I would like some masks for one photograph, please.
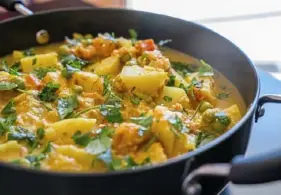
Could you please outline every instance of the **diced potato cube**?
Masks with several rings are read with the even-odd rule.
[[[134,88],[139,91],[146,93],[154,93],[164,86],[165,81],[168,77],[166,72],[154,69],[154,68],[149,67],[145,67],[143,68],[136,65],[132,66],[124,66],[120,75],[122,81],[126,87],[126,88],[130,90]]]
[[[186,134],[180,134],[180,138],[176,139],[174,145],[173,149],[173,153],[172,156],[177,156],[181,154],[183,154],[189,151],[191,151],[195,149],[195,138],[190,135]]]
[[[9,141],[4,144],[0,144],[0,160],[12,160],[21,158],[25,156],[28,152],[26,148],[19,144],[18,143],[17,141]]]
[[[85,133],[90,131],[94,128],[96,123],[96,119],[95,119],[75,118],[73,119],[67,119],[48,125],[48,128],[45,129],[45,138],[43,138],[47,141],[51,141],[57,144],[74,144],[73,140],[72,139],[73,134],[78,131],[81,131],[81,133]]]
[[[74,87],[74,85],[78,85],[82,87],[83,87],[84,92],[95,92],[102,93],[103,89],[103,84],[102,80],[98,75],[88,72],[78,71],[80,72],[75,72],[72,76],[72,78],[70,82]]]
[[[167,157],[164,151],[164,149],[161,143],[157,142],[155,143],[154,143],[149,147],[147,151],[140,151],[135,154],[137,155],[134,155],[134,161],[138,164],[140,164],[144,162],[146,158],[150,158],[151,162],[154,163],[158,163],[165,162],[167,159]]]
[[[117,43],[122,47],[132,47],[132,41],[130,39],[126,39],[121,37],[121,38],[116,39]]]
[[[96,62],[95,64],[88,66],[85,70],[93,72],[99,75],[116,75],[121,71],[121,67],[120,60],[118,56],[111,56],[107,58],[106,58],[99,62]]]
[[[159,103],[162,104],[167,105],[165,106],[170,106],[175,104],[179,102],[180,102],[181,98],[184,96],[186,96],[186,94],[184,90],[180,88],[174,87],[170,87],[164,86],[163,90],[163,94],[160,99]],[[167,97],[171,98],[171,101],[168,101],[163,98]]]
[[[23,72],[28,73],[35,69],[36,68],[44,68],[53,67],[57,68],[59,67],[57,53],[53,52],[45,54],[37,54],[39,55],[25,57],[20,60],[20,62]]]
[[[23,52],[16,50],[14,50],[12,56],[13,56],[13,60],[18,61],[23,58],[24,58],[24,56]]]
[[[227,115],[228,116],[230,117],[231,121],[230,125],[227,127],[229,128],[233,127],[242,117],[241,113],[240,112],[239,107],[235,104],[225,109],[224,110],[224,111]]]

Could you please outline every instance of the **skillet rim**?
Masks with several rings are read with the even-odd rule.
[[[232,136],[232,134],[239,130],[240,127],[250,119],[253,115],[255,111],[258,101],[260,94],[260,80],[258,75],[257,70],[253,63],[245,53],[237,46],[232,42],[223,36],[216,32],[200,24],[190,21],[162,14],[136,10],[121,8],[106,8],[84,7],[73,7],[69,8],[62,8],[44,11],[36,12],[32,15],[26,16],[22,16],[22,15],[0,21],[0,29],[2,24],[7,23],[35,16],[44,15],[54,14],[57,12],[63,13],[62,12],[92,11],[101,12],[134,12],[140,14],[144,14],[154,16],[162,17],[163,19],[167,18],[181,21],[192,25],[204,30],[209,33],[212,33],[231,44],[235,48],[244,56],[253,71],[256,82],[255,97],[251,104],[249,105],[246,113],[239,122],[235,124],[232,128],[225,133],[214,140],[203,146],[192,151],[173,158],[167,160],[166,162],[153,165],[146,166],[142,166],[135,169],[127,169],[108,172],[103,173],[85,172],[58,172],[46,170],[40,170],[18,166],[5,162],[0,162],[0,167],[10,169],[14,171],[25,171],[31,174],[46,175],[50,176],[63,177],[78,177],[108,177],[124,175],[137,174],[148,171],[152,169],[160,169],[170,165],[179,163],[190,160],[191,158],[196,156],[214,147],[228,138]]]

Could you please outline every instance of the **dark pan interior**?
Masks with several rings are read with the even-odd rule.
[[[16,49],[24,49],[32,46],[36,46],[35,35],[38,30],[45,29],[50,33],[52,42],[62,41],[65,36],[70,36],[74,32],[86,33],[113,32],[117,35],[128,36],[128,28],[134,28],[139,34],[139,38],[153,38],[157,41],[165,39],[172,39],[172,43],[169,44],[170,47],[186,53],[206,61],[222,73],[237,87],[245,101],[247,107],[253,102],[257,89],[257,79],[254,69],[250,64],[246,56],[236,47],[232,43],[215,33],[198,25],[185,21],[165,16],[148,13],[125,10],[117,10],[85,9],[83,10],[75,9],[73,10],[65,10],[60,12],[41,14],[16,20],[5,22],[0,25],[0,57]]]

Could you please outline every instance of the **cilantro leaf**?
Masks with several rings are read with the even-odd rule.
[[[9,102],[2,110],[1,113],[3,115],[7,115],[16,113],[15,104],[14,100],[13,99],[10,101]]]
[[[111,145],[111,139],[107,136],[97,136],[99,137],[93,140],[87,145],[86,150],[89,153],[95,155],[100,154],[106,151]]]
[[[216,138],[215,136],[207,132],[199,132],[196,137],[196,141],[195,142],[196,148],[200,147],[210,142]]]
[[[168,96],[164,96],[163,100],[164,98],[164,101],[169,102],[173,101],[172,100],[172,97]]]
[[[66,67],[62,70],[62,74],[65,78],[70,79],[75,71],[76,72],[77,72],[81,70],[81,69],[73,67],[74,66],[66,65]]]
[[[121,113],[120,111],[120,107],[111,105],[106,105],[104,104],[100,106],[100,111],[103,116],[109,121],[107,122],[115,123],[119,123],[123,122],[123,118]]]
[[[214,76],[214,72],[211,66],[202,60],[200,60],[200,61],[202,65],[198,70],[199,74],[199,76]]]
[[[9,71],[9,67],[7,61],[6,60],[2,60],[0,64],[0,70],[7,72]]]
[[[45,132],[44,128],[40,127],[42,128],[37,129],[37,132],[36,133],[39,140],[42,140],[45,136]]]
[[[16,118],[16,114],[11,114],[3,118],[0,118],[0,136],[3,135],[4,135],[4,133],[12,130],[13,128],[13,124],[14,126],[17,116]]]
[[[179,137],[179,133],[183,133],[188,131],[188,128],[185,126],[180,118],[177,114],[173,114],[175,115],[168,116],[166,119],[171,125],[171,129],[174,134]]]
[[[78,101],[77,96],[73,95],[71,96],[69,96],[61,98],[58,99],[58,103],[57,108],[60,118],[60,119],[64,119],[71,115],[75,109],[79,106],[79,102]]]
[[[50,153],[52,149],[52,145],[50,141],[49,141],[46,146],[43,150],[42,153],[45,154]]]
[[[141,126],[139,129],[138,134],[141,136],[143,136],[145,132],[149,130],[151,126],[153,121],[153,117],[151,116],[146,116],[148,117],[143,116],[141,117],[131,117],[131,121]]]
[[[135,105],[139,105],[141,100],[138,96],[134,95],[130,97],[131,102]]]
[[[24,50],[23,53],[24,56],[34,56],[35,55],[34,50],[33,48],[31,48]]]
[[[33,72],[39,79],[43,79],[46,75],[48,72],[56,72],[56,69],[54,68],[48,67],[50,68],[36,68]]]
[[[216,119],[218,119],[218,120],[222,125],[227,126],[231,123],[231,121],[229,117],[227,116],[225,112],[221,111],[219,113],[218,111],[215,115]]]
[[[17,88],[18,85],[14,83],[6,82],[0,82],[0,91],[3,90],[9,90]]]
[[[16,63],[9,68],[9,72],[11,75],[15,75],[18,76],[22,74],[19,72],[21,69],[20,63]]]
[[[176,76],[175,75],[171,75],[169,78],[169,79],[166,85],[169,86],[175,86],[175,82]]]
[[[43,89],[39,94],[38,96],[41,101],[50,102],[56,101],[57,97],[56,91],[60,88],[60,84],[56,84],[49,82]]]
[[[8,140],[26,140],[29,145],[32,146],[33,146],[36,141],[36,137],[35,134],[34,134],[26,129],[25,129],[21,127],[16,127],[14,130],[9,132],[8,135]]]
[[[228,98],[230,94],[228,93],[219,93],[216,97],[219,99],[224,99]]]
[[[77,145],[84,146],[84,147],[88,145],[92,139],[90,136],[91,133],[90,132],[83,134],[82,135],[81,131],[77,131],[73,134],[72,138],[73,140]]]
[[[80,70],[86,65],[90,62],[81,59],[72,54],[70,55],[62,56],[61,58],[61,62],[63,66],[67,66],[67,65]]]
[[[136,42],[138,37],[138,32],[137,34],[136,30],[132,29],[129,29],[128,31],[131,39],[134,44]]]

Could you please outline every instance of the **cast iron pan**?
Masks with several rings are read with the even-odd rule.
[[[259,83],[255,69],[245,55],[233,45],[212,32],[194,24],[190,23],[189,26],[195,26],[192,32],[198,30],[198,35],[204,30],[210,37],[214,37],[213,44],[222,44],[227,45],[224,55],[220,55],[221,59],[208,55],[201,57],[217,64],[228,61],[228,55],[236,59],[240,64],[244,61],[248,61],[244,67],[236,67],[236,71],[232,72],[231,69],[235,70],[235,61],[225,66],[219,65],[216,68],[230,79],[239,90],[249,107],[248,112],[238,124],[231,130],[213,142],[191,153],[178,158],[173,159],[166,163],[148,168],[143,168],[139,171],[133,171],[129,170],[117,173],[112,173],[103,175],[99,174],[89,174],[85,175],[73,174],[55,174],[49,173],[44,175],[42,171],[33,171],[15,167],[1,163],[0,166],[0,193],[5,192],[11,194],[22,191],[24,195],[26,193],[34,194],[35,192],[29,189],[40,189],[40,183],[30,188],[25,188],[26,183],[23,181],[22,189],[10,189],[5,191],[5,187],[10,185],[8,181],[12,181],[21,176],[31,181],[53,179],[52,185],[56,185],[57,190],[51,191],[47,189],[40,194],[46,194],[54,191],[58,194],[79,194],[84,192],[82,187],[74,188],[69,184],[64,188],[59,188],[66,183],[81,186],[82,181],[93,182],[92,188],[99,194],[111,194],[115,192],[122,194],[141,194],[139,192],[159,192],[161,191],[142,189],[143,188],[152,188],[146,181],[145,173],[153,178],[158,173],[159,182],[155,183],[157,188],[163,184],[162,188],[165,190],[167,186],[158,172],[170,169],[167,173],[177,172],[177,168],[182,162],[194,156],[197,158],[204,156],[201,161],[205,163],[221,161],[221,162],[228,161],[217,156],[228,156],[225,154],[218,154],[214,155],[211,151],[217,149],[222,151],[223,143],[230,147],[226,151],[231,153],[231,144],[236,144],[235,139],[238,143],[243,142],[241,151],[233,152],[234,155],[238,153],[244,153],[251,126],[251,120],[255,111],[255,116],[256,122],[264,113],[263,104],[268,102],[281,103],[281,95],[267,95],[262,97],[257,101],[259,90]],[[269,182],[281,179],[281,149],[270,153],[248,158],[244,158],[241,156],[236,157],[229,163],[220,163],[206,164],[198,163],[195,169],[190,173],[189,169],[185,170],[189,174],[183,179],[182,192],[189,195],[198,195],[201,191],[205,194],[215,194],[210,189],[203,191],[208,188],[200,181],[205,177],[224,178],[228,181],[238,184],[253,184]],[[21,0],[0,0],[0,4],[8,10],[12,11],[16,10],[25,15],[32,15],[31,11],[25,8]],[[113,186],[111,190],[102,188],[98,185],[104,185],[103,180],[118,183],[120,179],[126,181],[133,179],[127,189],[129,190],[119,189],[112,183],[107,184],[109,189]],[[8,30],[3,28],[4,24],[9,27],[15,25],[18,20],[0,23],[0,35],[6,37]],[[2,55],[9,52],[13,48],[8,45],[3,45],[0,54]],[[215,50],[210,52],[210,45],[206,45],[200,50],[204,53],[216,54]],[[243,82],[234,74],[238,72],[243,76],[247,76],[248,83]],[[123,10],[124,14],[135,12],[146,17],[155,15],[148,13],[138,13],[135,11],[127,11]],[[181,50],[189,50],[180,48],[181,42],[175,38],[174,48]],[[189,51],[192,55],[200,57],[199,51]],[[199,45],[204,44],[204,39],[198,40],[196,35],[194,41],[199,41]],[[27,47],[29,44],[21,42],[18,47]],[[157,27],[164,22],[164,16],[162,20],[155,24]],[[205,160],[206,156],[211,156],[216,160]],[[159,26],[165,28],[172,28],[172,22],[169,26]],[[179,34],[183,39],[188,35]],[[138,187],[138,189],[129,188],[131,184],[134,187]],[[191,47],[198,47],[198,42]],[[163,38],[163,34],[159,33],[159,37]],[[135,178],[144,177],[139,181]],[[178,18],[176,22],[182,23]],[[80,9],[81,13],[86,9]],[[3,47],[7,46],[7,52]],[[129,176],[135,174],[137,177]],[[44,19],[44,15],[39,16]],[[126,187],[120,185],[119,188]],[[207,43],[211,40],[205,40]],[[252,93],[248,92],[252,89]],[[117,181],[116,176],[119,176]],[[151,180],[151,183],[156,182]],[[134,185],[139,182],[139,185]],[[232,50],[236,52],[231,53]]]

